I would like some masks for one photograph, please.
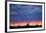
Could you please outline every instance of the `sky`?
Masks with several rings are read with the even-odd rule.
[[[31,5],[19,4],[10,4],[10,12],[9,10],[10,14],[10,21],[23,21],[27,22],[26,21],[30,22],[35,21],[42,21],[42,5]],[[16,22],[13,22],[14,23]],[[12,23],[12,22],[11,22],[11,23]]]

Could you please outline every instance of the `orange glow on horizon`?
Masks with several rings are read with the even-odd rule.
[[[10,25],[11,26],[26,26],[27,24],[28,23],[29,23],[29,25],[33,26],[31,25],[35,26],[36,25],[42,25],[42,21],[31,21],[33,22],[17,22],[13,24],[12,22]]]

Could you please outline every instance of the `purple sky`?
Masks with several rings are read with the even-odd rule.
[[[42,5],[30,5],[18,4],[10,4],[10,20],[13,21],[11,20],[16,21],[14,20],[19,21],[34,21],[32,20],[38,21],[42,21]]]

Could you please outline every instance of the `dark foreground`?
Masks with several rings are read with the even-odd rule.
[[[41,25],[36,25],[34,26],[10,26],[10,29],[22,28],[38,28],[43,26]]]

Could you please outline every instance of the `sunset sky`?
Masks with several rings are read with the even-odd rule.
[[[30,5],[18,4],[10,4],[10,25],[14,26],[21,25],[27,25],[25,24],[30,23],[30,25],[34,25],[38,24],[38,25],[42,24],[42,6],[40,5]]]

